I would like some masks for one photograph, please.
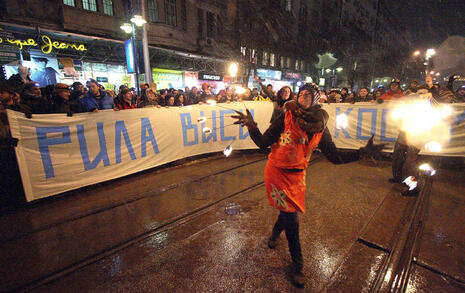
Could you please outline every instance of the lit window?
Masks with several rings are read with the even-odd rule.
[[[165,0],[165,16],[166,18],[165,23],[172,26],[177,26],[177,21],[176,4],[176,0]]]
[[[264,51],[263,54],[262,65],[268,66],[266,65],[268,65],[268,61],[269,55],[268,57],[268,52]]]
[[[148,3],[148,8],[149,20],[152,22],[158,22],[159,18],[158,17],[158,7],[157,0],[149,0]]]
[[[287,60],[286,68],[291,69],[292,67],[291,62],[292,64],[292,61],[290,57],[288,57]]]
[[[104,13],[108,15],[113,16],[113,5],[112,0],[103,0],[103,3]]]
[[[84,9],[87,10],[93,11],[97,11],[97,7],[96,0],[82,0],[82,4]]]
[[[300,61],[297,59],[295,63],[295,70],[299,70],[300,66],[300,62],[299,64]]]
[[[66,5],[75,7],[73,6],[75,6],[75,0],[65,0],[62,2]]]
[[[275,67],[276,65],[276,59],[275,61],[276,55],[274,53],[270,53],[270,65],[271,67]]]

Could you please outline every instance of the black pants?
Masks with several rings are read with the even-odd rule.
[[[404,180],[408,176],[417,176],[418,174],[417,166],[418,154],[421,150],[411,145],[406,145],[405,133],[401,132],[399,135],[398,140],[395,144],[394,149],[393,155],[392,170],[393,178],[400,182]],[[400,139],[403,142],[399,142]]]
[[[279,216],[273,228],[271,239],[275,240],[279,237],[280,233],[284,230],[289,244],[289,249],[294,267],[297,271],[301,271],[303,267],[303,260],[300,243],[299,234],[299,226],[297,212],[292,213],[280,211]]]

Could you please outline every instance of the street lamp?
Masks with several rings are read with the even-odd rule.
[[[327,70],[326,68],[326,73],[330,73],[331,71],[332,70],[328,68]]]
[[[238,71],[238,67],[237,63],[233,62],[232,62],[229,67],[229,73],[231,77],[235,77]]]
[[[139,27],[142,26],[146,23],[148,23],[146,21],[142,16],[138,15],[134,15],[131,19],[131,24],[127,23],[125,23],[120,27],[124,32],[128,34],[132,33],[131,38],[131,40],[133,52],[134,57],[133,62],[135,74],[136,82],[136,89],[138,97],[140,95],[139,74],[138,59],[137,54],[136,41],[136,37],[135,32],[136,34],[135,25]]]
[[[148,22],[141,16],[139,15],[135,15],[131,18],[131,22],[135,24],[135,25],[139,27],[143,26],[143,25]]]
[[[418,56],[422,53],[418,50],[414,52],[413,54],[414,56]]]
[[[429,60],[432,56],[436,54],[436,53],[435,49],[427,49],[426,54],[425,53],[426,60]]]
[[[124,23],[124,24],[119,27],[124,31],[124,32],[129,34],[130,33],[131,33],[133,29],[132,30],[132,25],[128,23]]]
[[[335,69],[337,70],[335,71],[339,72],[343,71],[343,68],[341,67],[339,67]]]

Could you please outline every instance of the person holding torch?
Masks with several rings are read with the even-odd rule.
[[[316,84],[307,83],[300,88],[296,100],[286,102],[283,107],[284,111],[275,119],[267,130],[262,135],[250,112],[246,109],[246,114],[236,111],[237,115],[231,117],[237,119],[235,123],[247,127],[251,138],[257,146],[264,149],[271,145],[271,150],[265,170],[265,183],[270,205],[281,211],[273,229],[267,245],[272,249],[276,247],[281,232],[285,231],[289,246],[293,267],[291,278],[293,284],[297,287],[303,287],[305,283],[305,278],[303,274],[303,260],[299,236],[299,226],[297,212],[305,213],[306,180],[305,175],[309,160],[313,150],[318,147],[332,163],[339,164],[352,162],[360,159],[361,155],[366,153],[373,154],[379,153],[385,144],[373,145],[373,136],[368,142],[366,146],[358,150],[342,151],[337,149],[327,128],[328,115],[319,104],[320,91]]]

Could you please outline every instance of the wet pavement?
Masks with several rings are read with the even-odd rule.
[[[0,218],[0,228],[4,231],[0,237],[0,291],[27,289],[36,292],[281,292],[289,291],[320,292],[370,292],[383,264],[387,259],[405,214],[414,198],[401,197],[397,187],[387,183],[390,173],[389,162],[360,161],[344,165],[333,165],[323,158],[313,162],[307,171],[307,213],[300,216],[300,231],[307,283],[306,289],[295,289],[288,281],[290,259],[284,234],[277,248],[271,251],[265,243],[278,213],[268,205],[263,184],[263,170],[266,162],[265,155],[257,153],[243,153],[228,159],[221,157],[205,159],[183,166],[151,171],[70,193],[60,198],[36,204],[20,212],[5,215]],[[415,262],[412,266],[407,292],[462,292],[465,266],[463,225],[465,217],[464,173],[439,169],[439,176],[435,182]]]

